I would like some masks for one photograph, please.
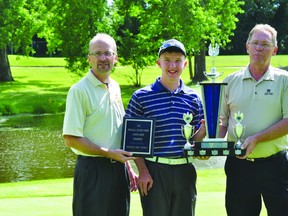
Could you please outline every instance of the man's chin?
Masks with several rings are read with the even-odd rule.
[[[110,67],[106,66],[104,67],[98,67],[98,71],[101,73],[106,73],[110,71],[112,69]]]

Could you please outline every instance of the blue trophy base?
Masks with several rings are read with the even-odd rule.
[[[244,156],[246,153],[246,149],[242,149],[238,147],[235,147],[235,142],[226,141],[221,139],[208,139],[210,140],[205,140],[202,142],[193,142],[193,143],[190,148],[186,148],[182,150],[185,156]]]

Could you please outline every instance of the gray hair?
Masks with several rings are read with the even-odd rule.
[[[251,39],[253,34],[257,31],[267,31],[271,33],[272,37],[272,43],[276,48],[277,46],[277,32],[274,28],[267,24],[258,24],[250,31],[247,41],[247,43],[249,43]]]

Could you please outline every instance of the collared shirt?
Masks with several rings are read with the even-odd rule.
[[[91,141],[100,146],[107,148],[115,149],[120,148],[121,142],[121,137],[122,123],[124,114],[124,110],[121,98],[120,88],[117,82],[111,79],[108,85],[104,84],[97,79],[90,70],[87,75],[74,85],[70,89],[67,96],[65,118],[64,116],[63,135],[70,135],[87,138]],[[71,149],[77,154],[82,155],[87,155],[75,149]]]
[[[272,67],[270,67],[259,81],[257,81],[251,76],[248,66],[245,69],[229,75],[222,81],[229,84],[225,87],[222,99],[222,110],[221,114],[222,118],[222,122],[224,126],[228,126],[228,141],[236,141],[233,131],[232,126],[236,124],[236,120],[234,118],[234,114],[238,112],[238,111],[244,114],[244,118],[241,123],[245,126],[245,131],[242,142],[249,136],[266,129],[280,120],[284,118],[288,118],[288,72]],[[287,148],[288,144],[287,135],[276,139],[264,142],[258,143],[253,151],[248,157],[255,158],[267,157]]]
[[[182,80],[180,80],[180,86],[175,92],[171,92],[162,85],[159,78],[157,78],[156,82],[150,85],[138,90],[133,94],[126,111],[126,115],[132,117],[148,117],[156,119],[154,145],[154,156],[169,157],[181,157],[183,153],[183,148],[186,141],[181,132],[181,126],[186,124],[183,119],[183,114],[192,113],[193,119],[190,124],[195,126],[195,131],[200,127],[201,121],[204,117],[202,105],[200,98],[194,91],[183,84]]]

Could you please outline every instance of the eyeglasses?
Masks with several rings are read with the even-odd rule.
[[[267,48],[271,48],[273,45],[271,43],[265,42],[261,43],[258,41],[253,41],[248,44],[250,44],[254,47],[261,46],[259,47]]]
[[[114,55],[116,54],[112,51],[107,51],[103,52],[97,51],[95,51],[88,54],[94,56],[98,58],[102,56],[103,54],[105,57],[109,57],[109,58],[113,56]]]

